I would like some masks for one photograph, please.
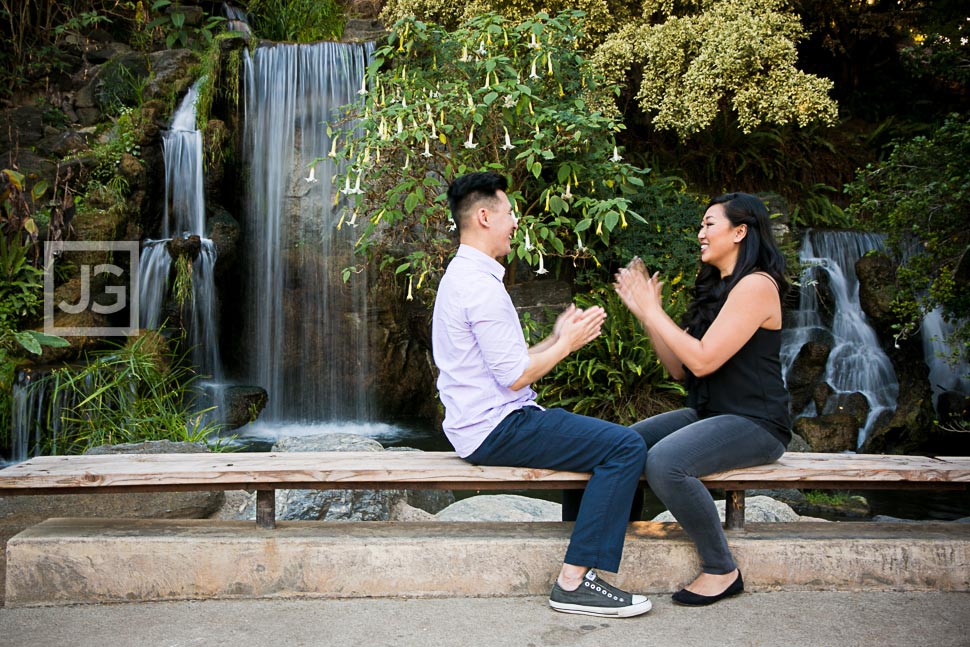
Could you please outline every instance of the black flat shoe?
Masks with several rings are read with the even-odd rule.
[[[708,596],[702,595],[683,589],[672,595],[672,600],[677,604],[685,606],[706,606],[714,603],[722,599],[734,596],[743,592],[744,588],[742,576],[739,570],[738,575],[733,583],[721,593],[713,596]]]

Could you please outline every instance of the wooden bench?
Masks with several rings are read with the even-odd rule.
[[[230,453],[64,456],[40,457],[0,470],[0,496],[84,493],[241,490],[257,492],[256,523],[263,528],[275,528],[275,490],[280,489],[351,489],[546,490],[580,488],[590,475],[583,473],[512,467],[483,467],[471,465],[450,452],[298,452],[290,453]],[[970,457],[932,457],[889,455],[787,453],[775,463],[713,474],[701,479],[708,488],[726,491],[726,526],[731,529],[744,528],[744,490],[759,488],[832,489],[848,490],[895,489],[970,490]]]

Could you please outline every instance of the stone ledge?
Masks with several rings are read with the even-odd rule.
[[[198,520],[140,520],[50,519],[15,536],[7,544],[6,606],[28,606],[197,599],[507,596],[547,594],[567,544],[570,525],[559,523],[487,523],[281,522],[276,530],[259,530],[249,522]],[[791,590],[970,591],[970,524],[778,523],[752,525],[745,531],[728,535],[750,591]],[[639,522],[630,525],[620,575],[611,579],[624,588],[653,593],[674,591],[695,575],[699,567],[693,547],[675,523]]]

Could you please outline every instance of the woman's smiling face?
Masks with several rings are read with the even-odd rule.
[[[698,235],[700,245],[702,262],[712,265],[720,270],[722,277],[731,274],[736,263],[740,241],[745,237],[747,225],[742,224],[735,227],[727,217],[723,204],[716,204],[708,208],[704,215]]]

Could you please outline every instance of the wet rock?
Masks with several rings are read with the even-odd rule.
[[[861,257],[854,267],[859,280],[859,297],[860,305],[875,329],[889,329],[896,320],[895,316],[892,310],[892,304],[896,296],[895,278],[896,274],[896,265],[885,253],[875,253]]]
[[[852,416],[856,422],[857,427],[863,427],[869,415],[871,408],[867,398],[860,391],[846,394],[835,394],[827,400],[827,402],[822,410],[823,415],[838,414],[844,413]]]
[[[856,450],[859,427],[853,414],[839,413],[814,417],[806,417],[798,418],[794,424],[794,431],[804,438],[809,444],[814,452],[831,452],[852,451]]]
[[[153,75],[144,89],[145,98],[164,98],[170,93],[180,97],[187,90],[194,81],[191,71],[193,67],[199,63],[199,57],[190,49],[174,49],[155,52],[149,55],[149,60]]]
[[[166,243],[166,248],[172,258],[176,259],[181,256],[187,257],[190,261],[195,259],[199,256],[201,249],[201,238],[197,235],[191,235],[185,238],[173,238]]]
[[[258,386],[246,386],[234,385],[226,388],[224,395],[224,409],[222,413],[222,421],[228,430],[236,429],[257,419],[260,412],[264,409],[268,399],[267,390]]]
[[[791,397],[790,404],[790,410],[793,415],[800,413],[811,400],[816,386],[824,374],[827,360],[832,348],[828,345],[816,342],[807,342],[799,351],[786,377],[787,386]]]

